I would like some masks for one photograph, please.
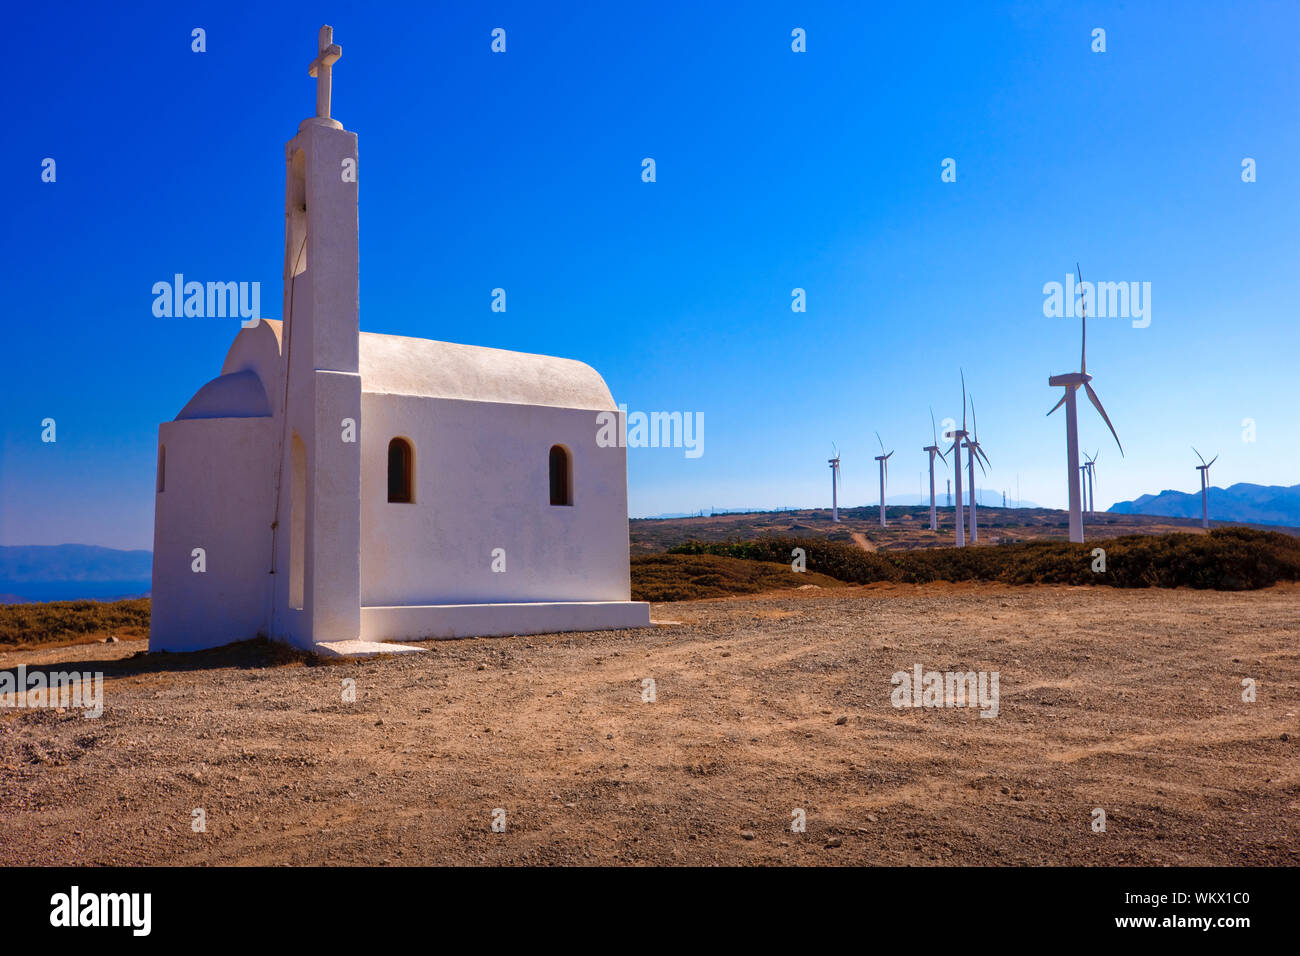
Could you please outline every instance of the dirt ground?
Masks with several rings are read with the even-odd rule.
[[[1170,864],[1300,864],[1300,586],[1245,593],[971,585],[880,586],[656,605],[654,630],[433,642],[425,654],[320,665],[263,644],[195,655],[139,655],[144,643],[90,644],[0,654],[0,667],[103,670],[105,710],[99,719],[48,709],[0,709],[0,865],[55,864]],[[894,708],[890,675],[919,663],[926,669],[999,672],[999,715],[987,720],[970,708]],[[1257,681],[1257,701],[1242,702],[1242,679]],[[1093,808],[1105,810],[1106,832],[1093,832]],[[791,832],[794,810],[804,810],[806,833]],[[348,678],[356,681],[356,702],[341,699]],[[206,832],[193,832],[195,809],[205,812]],[[496,809],[505,810],[505,832],[491,829]],[[654,680],[655,701],[643,701],[645,679]]]

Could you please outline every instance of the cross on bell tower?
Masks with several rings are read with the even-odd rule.
[[[341,124],[331,119],[332,65],[341,58],[342,51],[340,46],[332,42],[332,26],[324,25],[320,28],[318,39],[318,56],[309,65],[309,76],[317,79],[316,104],[316,120],[319,124],[342,128]]]

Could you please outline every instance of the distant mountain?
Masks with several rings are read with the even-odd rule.
[[[5,602],[92,599],[102,600],[143,595],[151,591],[152,553],[146,550],[120,550],[89,545],[65,544],[52,546],[0,546],[0,592]]]
[[[1207,495],[1209,515],[1212,522],[1236,521],[1257,524],[1271,524],[1295,527],[1300,526],[1300,484],[1289,487],[1239,483],[1226,488],[1210,487]],[[1132,501],[1118,502],[1109,509],[1110,513],[1152,515],[1170,517],[1200,518],[1201,514],[1201,496],[1199,491],[1188,493],[1166,489],[1157,495],[1144,495]]]

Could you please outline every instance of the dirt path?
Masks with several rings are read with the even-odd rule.
[[[1040,587],[884,585],[656,606],[656,616],[682,622],[654,630],[444,642],[410,658],[318,665],[255,647],[213,654],[131,657],[142,644],[90,645],[0,654],[0,667],[104,670],[106,710],[99,720],[51,710],[0,709],[0,865],[103,863],[374,863],[1300,864],[1300,587],[1241,594]],[[891,674],[923,669],[1000,672],[999,714],[989,720],[970,708],[894,708]],[[1243,677],[1257,681],[1257,701],[1241,701]],[[1105,809],[1107,832],[1092,832],[1093,808]],[[789,829],[796,809],[805,813],[807,833]],[[348,679],[356,681],[356,703],[341,700]],[[196,808],[205,814],[206,833],[191,829]],[[505,833],[490,828],[497,809],[505,811]],[[655,702],[642,700],[652,678]]]
[[[874,552],[878,550],[876,545],[871,542],[863,532],[854,531],[850,533],[853,540],[858,547],[865,551]]]

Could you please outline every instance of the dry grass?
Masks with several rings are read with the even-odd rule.
[[[65,643],[79,643],[115,636],[121,639],[147,638],[150,619],[150,599],[142,598],[115,602],[75,601],[0,605],[0,648],[12,648]]]

